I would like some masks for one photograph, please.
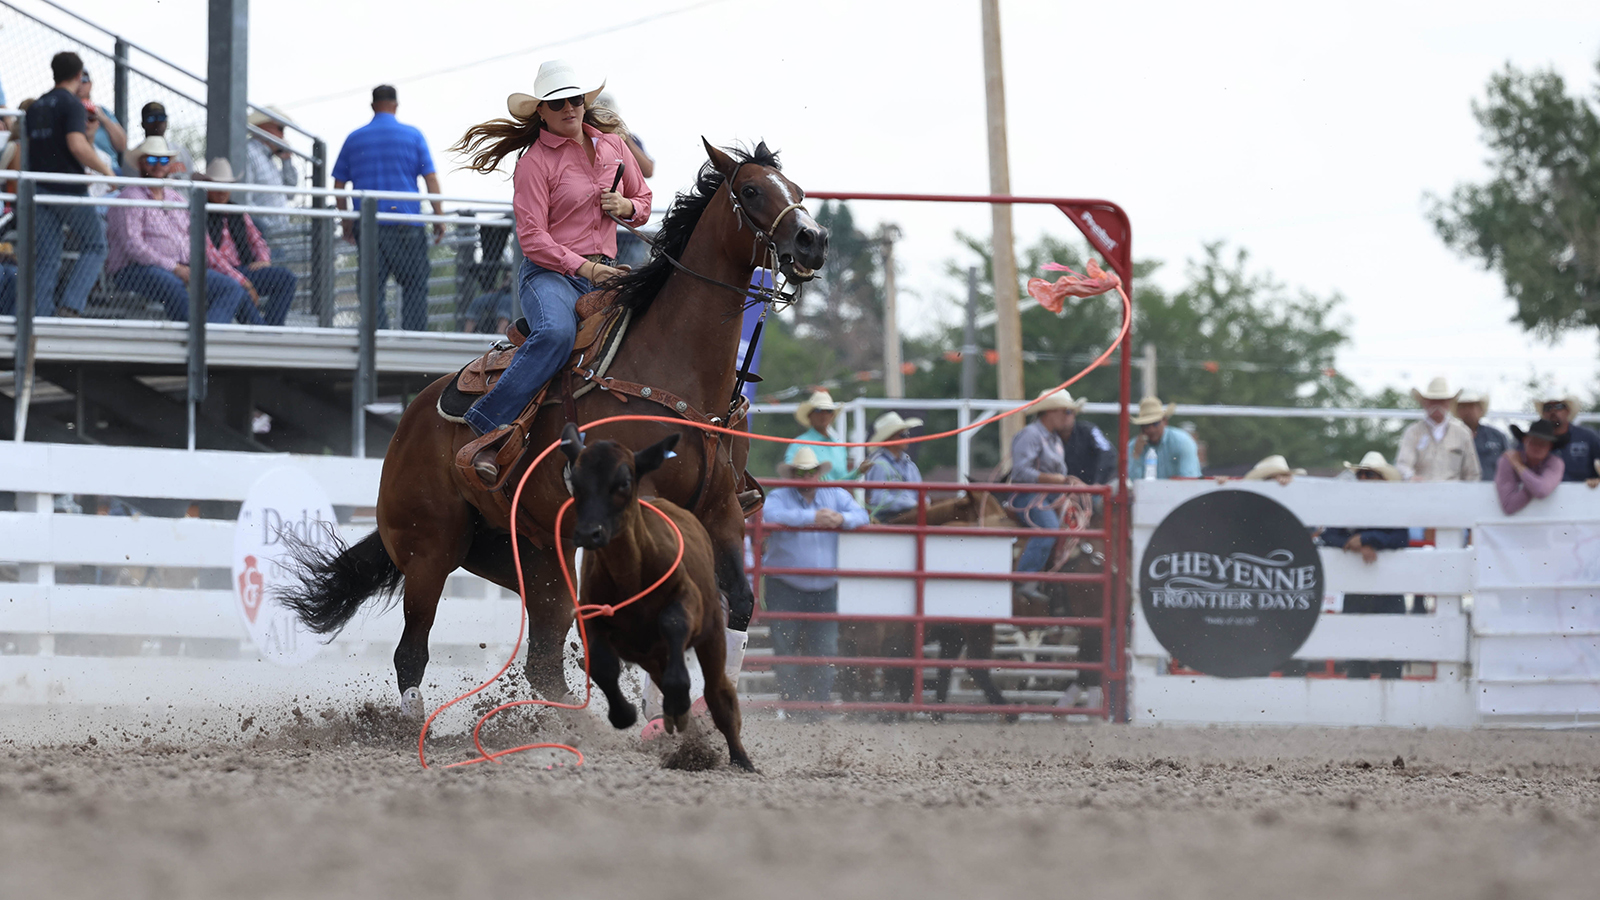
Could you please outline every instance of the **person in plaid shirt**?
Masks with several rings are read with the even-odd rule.
[[[209,212],[207,226],[207,267],[226,274],[243,288],[268,325],[283,325],[293,300],[298,278],[286,268],[271,265],[271,250],[251,216],[243,212]],[[219,157],[211,161],[204,175],[195,176],[196,182],[210,182],[207,192],[209,204],[230,204],[232,195],[226,186],[236,181],[229,159]]]
[[[187,285],[191,276],[189,253],[189,214],[187,208],[120,207],[111,207],[107,219],[109,249],[107,267],[118,289],[137,293],[162,304],[170,320],[187,321],[189,316]],[[244,289],[226,274],[215,270],[205,273],[208,323],[232,323],[236,317],[247,324],[265,324],[260,314]],[[129,166],[136,166],[142,178],[165,179],[170,172],[173,155],[163,137],[150,137],[130,152]],[[182,199],[175,189],[131,185],[117,194],[120,199],[141,200]]]

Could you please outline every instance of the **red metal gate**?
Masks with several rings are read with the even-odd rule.
[[[926,525],[927,492],[972,489],[979,486],[922,484],[919,494],[917,526],[868,526],[863,532],[915,534],[916,570],[911,573],[874,570],[831,571],[841,577],[911,578],[915,584],[915,612],[909,616],[843,616],[836,613],[758,612],[757,619],[771,621],[909,622],[914,628],[910,657],[751,657],[747,668],[784,664],[912,668],[913,693],[909,705],[889,702],[822,703],[778,700],[775,705],[791,709],[815,708],[935,712],[1091,714],[1126,722],[1126,661],[1129,552],[1127,470],[1131,376],[1131,329],[1125,331],[1119,348],[1119,401],[1116,479],[1113,486],[1016,485],[1006,489],[1045,494],[1087,494],[1101,497],[1105,509],[1103,530],[963,529]],[[929,534],[1035,537],[1052,534],[1104,541],[1104,565],[1099,573],[1013,573],[997,574],[930,571],[925,553]],[[1076,707],[929,704],[924,695],[924,669],[985,668],[1096,671],[1102,676],[1103,703],[1093,708]],[[998,617],[976,618],[927,616],[924,605],[926,582],[931,579],[1100,583],[1102,605],[1095,616]],[[1100,628],[1103,655],[1099,663],[928,659],[923,648],[929,627],[955,624],[983,625],[1008,624],[1021,628]],[[1042,205],[1057,207],[1101,255],[1132,297],[1131,223],[1117,204],[1104,200],[993,195],[934,195],[834,192],[810,192],[808,199]],[[801,569],[764,570],[759,565],[764,534],[781,528],[763,523],[758,515],[752,522],[755,564],[751,572],[760,596],[763,574],[807,574]],[[774,486],[796,486],[805,482],[773,481]],[[896,483],[886,486],[901,490],[918,486]]]

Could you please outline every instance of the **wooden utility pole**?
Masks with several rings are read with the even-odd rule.
[[[1000,399],[1019,400],[1024,399],[1024,385],[1015,257],[1013,246],[1012,213],[1010,204],[993,204],[992,212],[993,285],[996,314],[996,347],[998,354],[998,386]],[[1003,71],[998,0],[981,0],[983,49],[985,76],[990,193],[994,195],[1010,195]],[[1022,416],[1010,416],[1000,422],[1001,457],[1008,461],[1011,440],[1023,425]]]
[[[900,229],[894,224],[885,223],[879,229],[878,238],[882,252],[884,272],[883,364],[885,395],[890,398],[904,398],[901,344],[897,321],[897,293],[894,264],[894,245],[901,235]]]

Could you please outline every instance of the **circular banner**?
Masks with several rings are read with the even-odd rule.
[[[313,658],[322,647],[322,639],[305,628],[296,615],[274,599],[278,588],[289,584],[293,578],[285,536],[325,549],[332,547],[336,516],[322,486],[299,468],[283,467],[267,471],[253,484],[240,511],[235,532],[232,567],[235,602],[247,632],[264,657],[284,666],[297,666]]]
[[[1220,490],[1191,499],[1172,510],[1155,530],[1145,551],[1139,572],[1142,613],[1155,636],[1175,660],[1190,668],[1218,677],[1264,676],[1291,659],[1310,634],[1320,614],[1324,580],[1320,557],[1308,530],[1287,508],[1263,495],[1241,490]]]

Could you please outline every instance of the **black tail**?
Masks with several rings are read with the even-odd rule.
[[[366,600],[376,595],[385,597],[391,604],[403,578],[402,573],[389,557],[376,530],[352,546],[346,546],[334,533],[332,549],[325,550],[312,543],[296,539],[286,529],[284,533],[298,578],[298,585],[277,591],[277,600],[293,611],[310,630],[319,634],[337,634],[355,614]]]

